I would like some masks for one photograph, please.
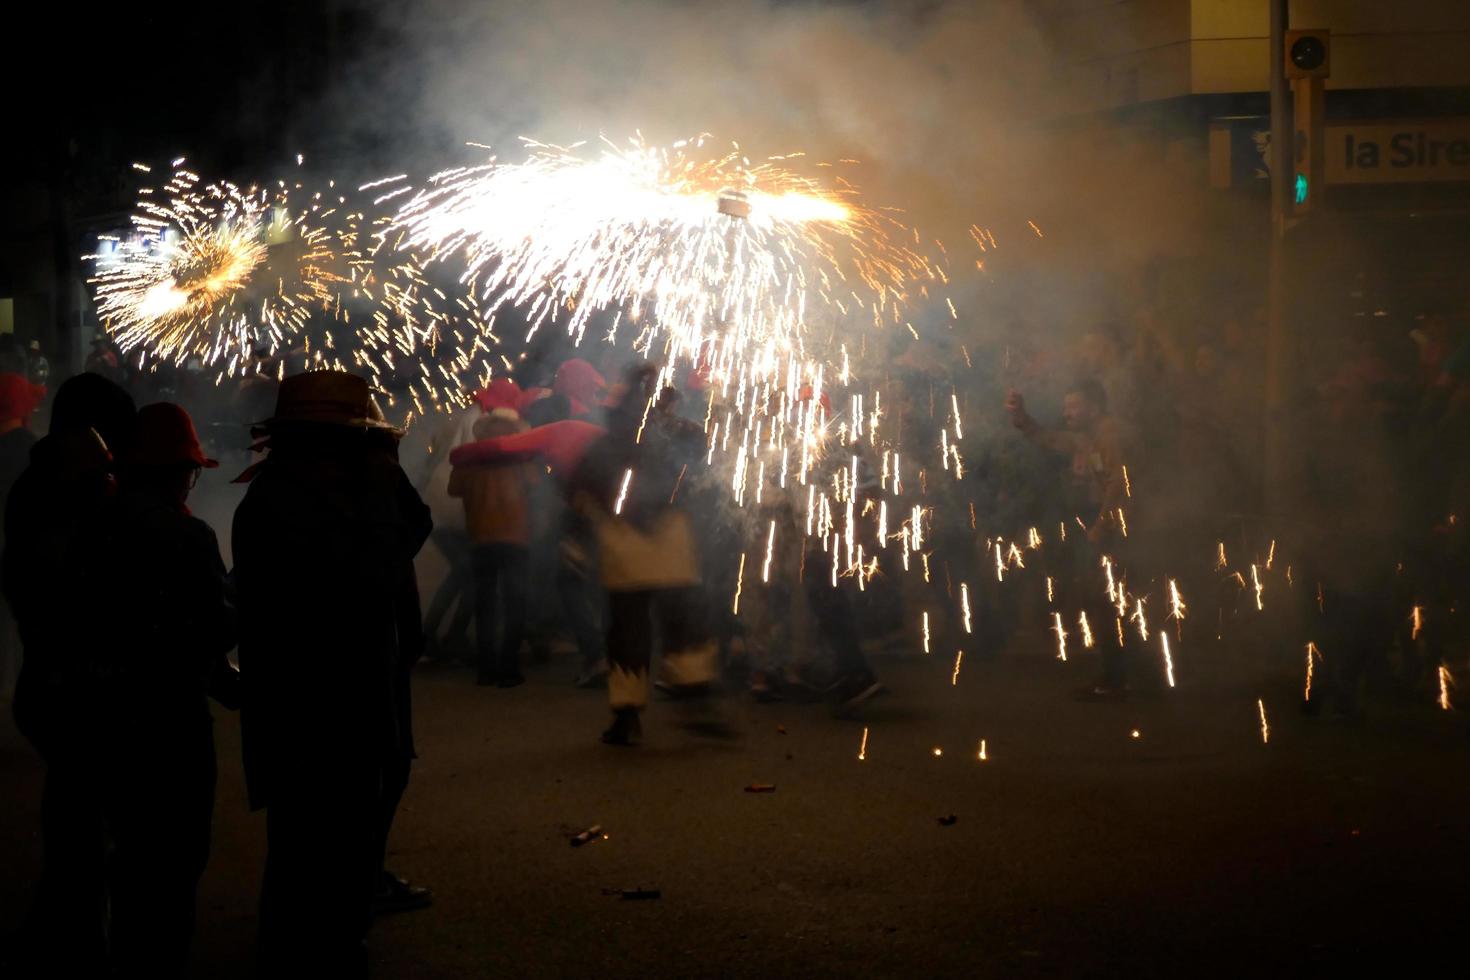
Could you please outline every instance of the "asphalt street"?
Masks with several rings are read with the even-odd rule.
[[[645,745],[622,750],[597,743],[605,712],[601,693],[573,689],[570,657],[532,669],[529,684],[509,691],[476,688],[467,670],[433,666],[418,671],[415,694],[421,756],[393,838],[391,866],[436,893],[433,909],[379,920],[370,939],[378,977],[861,976],[1312,976],[1380,964],[1410,974],[1462,954],[1470,748],[1462,715],[1411,703],[1375,704],[1360,724],[1305,718],[1295,708],[1296,679],[1260,667],[1216,668],[1196,687],[1189,668],[1226,652],[1179,653],[1180,688],[1118,704],[1077,704],[1069,696],[1091,665],[1057,661],[1038,633],[998,658],[967,660],[955,685],[950,659],[909,654],[877,661],[893,693],[847,719],[818,704],[755,704],[731,694],[720,705],[741,735],[725,743],[682,730],[677,705],[658,701],[647,713]],[[213,856],[201,888],[195,975],[224,978],[250,975],[264,825],[244,804],[236,717],[217,712],[221,766]],[[38,868],[37,811],[41,767],[7,721],[0,738],[1,919],[18,925]],[[607,837],[574,849],[568,837],[597,823]],[[628,900],[604,890],[658,890],[658,899]],[[1257,698],[1268,710],[1269,742],[1263,742]]]

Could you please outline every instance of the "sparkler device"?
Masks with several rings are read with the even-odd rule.
[[[721,192],[717,202],[717,209],[720,214],[738,218],[749,218],[751,211],[751,205],[743,193],[732,189]]]

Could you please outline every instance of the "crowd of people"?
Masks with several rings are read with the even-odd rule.
[[[512,689],[560,643],[577,651],[565,683],[606,688],[610,718],[600,738],[611,746],[635,746],[655,686],[696,737],[729,738],[735,730],[714,691],[731,676],[756,699],[828,700],[848,711],[885,692],[869,658],[877,647],[916,648],[919,576],[811,574],[835,562],[790,495],[772,493],[735,512],[707,468],[706,381],[696,369],[680,382],[641,360],[614,381],[579,356],[496,379],[433,425],[422,459],[400,459],[403,432],[385,419],[364,378],[317,369],[238,388],[232,402],[255,426],[232,532],[233,568],[227,571],[215,533],[187,504],[198,480],[218,467],[189,412],[172,399],[137,407],[102,353],[54,392],[46,436],[29,431],[46,379],[0,372],[0,487],[5,493],[3,604],[16,724],[47,765],[41,818],[45,868],[14,974],[179,976],[186,968],[197,884],[208,857],[217,763],[208,700],[240,715],[249,803],[268,814],[259,932],[261,967],[274,976],[353,976],[366,972],[365,936],[373,913],[425,907],[433,897],[385,868],[386,842],[415,757],[410,679],[420,659],[467,665],[483,688]],[[1263,444],[1261,322],[1247,315],[1186,332],[1146,311],[1086,331],[1068,348],[1018,330],[969,347],[897,339],[880,374],[885,437],[903,448],[927,524],[923,582],[964,609],[924,617],[924,639],[972,634],[974,656],[995,655],[1046,606],[1006,594],[1001,539],[1036,547],[1045,528],[1047,598],[1110,630],[1113,569],[1138,584],[1178,578],[1201,607],[1225,588],[1225,550],[1282,549],[1303,615],[1321,618],[1312,634],[1330,654],[1308,709],[1354,713],[1364,684],[1386,673],[1413,687],[1459,646],[1455,605],[1465,566],[1470,324],[1449,314],[1424,316],[1400,333],[1371,324],[1314,351],[1292,388],[1289,526],[1271,527]],[[1118,609],[1118,644],[1101,644],[1098,680],[1079,693],[1088,700],[1122,700],[1139,681]],[[853,455],[850,492],[863,497],[889,485],[887,462]],[[427,543],[440,553],[447,573],[422,605],[414,562]],[[938,478],[961,454],[931,436],[964,417],[965,479]],[[769,526],[761,588],[735,559]],[[825,419],[836,416],[826,394],[804,387],[799,400]]]

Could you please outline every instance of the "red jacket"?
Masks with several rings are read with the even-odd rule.
[[[558,479],[565,482],[576,469],[588,447],[606,432],[602,427],[578,420],[564,420],[537,427],[521,433],[485,439],[458,447],[451,452],[450,461],[456,467],[500,463],[511,457],[539,457],[547,462]]]

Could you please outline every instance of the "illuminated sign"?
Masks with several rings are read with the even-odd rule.
[[[1329,183],[1360,183],[1454,181],[1470,180],[1470,117],[1399,122],[1347,122],[1329,123],[1326,129],[1326,178]]]

